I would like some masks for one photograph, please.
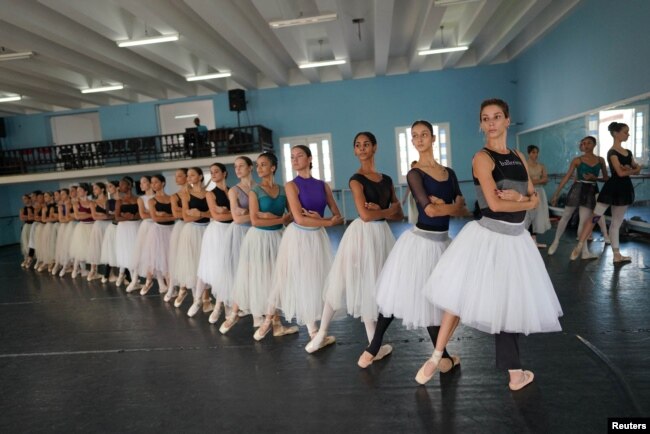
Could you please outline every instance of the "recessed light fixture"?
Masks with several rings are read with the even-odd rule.
[[[147,37],[137,39],[133,39],[124,41],[118,41],[117,44],[120,47],[128,47],[135,46],[152,44],[168,42],[179,41],[179,35],[177,32],[176,34]]]
[[[123,89],[125,87],[121,84],[117,85],[113,85],[86,89],[81,90],[81,93],[88,94],[86,93],[106,92]]]
[[[457,47],[452,47],[436,49],[421,50],[417,53],[421,56],[436,54],[440,54],[444,53],[455,52],[464,51],[468,50],[469,46],[459,46]]]
[[[340,59],[342,60],[337,60],[323,61],[307,63],[299,65],[299,68],[302,69],[313,68],[329,66],[345,64],[347,60]]]
[[[0,61],[3,61],[18,60],[31,58],[34,54],[32,51],[28,51],[24,52],[18,52],[12,53],[0,54]]]
[[[224,72],[226,73],[218,73],[210,74],[195,76],[185,77],[188,82],[194,81],[205,80],[221,78],[230,77],[232,73],[228,72]]]
[[[192,118],[198,117],[198,114],[185,114],[183,115],[177,115],[173,118],[177,119]]]
[[[282,20],[278,20],[269,22],[270,27],[274,28],[274,29],[287,27],[313,24],[325,22],[332,21],[337,19],[337,13],[329,13],[316,16],[301,17],[294,19]]]
[[[23,98],[19,95],[17,96],[12,96],[4,97],[0,97],[0,103],[18,101],[22,99]]]

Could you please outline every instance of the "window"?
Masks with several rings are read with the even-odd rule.
[[[331,134],[320,134],[319,135],[288,137],[280,139],[284,169],[284,181],[287,182],[293,179],[295,175],[292,169],[291,160],[291,148],[297,145],[303,145],[309,147],[312,153],[312,176],[328,183],[331,188],[334,189],[334,180],[333,176]]]
[[[402,184],[406,183],[406,175],[410,169],[411,162],[419,160],[419,154],[411,142],[411,126],[399,127],[395,128],[398,160],[398,183]],[[436,137],[433,148],[434,158],[442,165],[451,168],[451,154],[450,129],[448,123],[433,124],[433,133]]]
[[[592,114],[587,116],[588,122],[588,130],[590,135],[597,136],[599,142],[597,150],[597,154],[605,158],[612,144],[612,137],[608,130],[608,125],[612,122],[620,122],[628,125],[630,136],[628,140],[623,146],[631,151],[638,163],[642,164],[646,164],[648,160],[648,156],[647,134],[644,133],[647,131],[648,109],[647,105],[633,107],[601,111],[597,114]],[[593,125],[597,120],[597,127]]]

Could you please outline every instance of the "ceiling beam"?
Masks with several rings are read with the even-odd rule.
[[[486,31],[479,37],[482,41],[476,49],[476,64],[490,64],[520,32],[533,20],[536,15],[549,5],[551,0],[521,0],[511,4],[499,15],[497,20],[493,20],[490,25],[485,27]]]
[[[218,71],[229,71],[233,74],[232,78],[246,88],[256,88],[257,82],[257,71],[224,47],[229,46],[223,38],[213,31],[205,21],[189,7],[183,3],[152,0],[113,0],[121,6],[138,17],[144,22],[161,21],[174,28],[182,35],[178,43]]]
[[[338,2],[335,0],[316,0],[316,5],[318,9],[319,13],[336,13],[340,16],[337,20],[326,22],[322,24],[324,27],[335,59],[345,59],[346,63],[338,66],[343,80],[351,79],[353,76],[350,55],[350,51],[345,37],[344,24],[344,15],[338,7]]]
[[[54,10],[35,2],[14,2],[10,0],[0,0],[4,18],[22,27],[29,28],[31,32],[48,39],[60,45],[94,59],[111,65],[126,72],[136,74],[147,79],[164,83],[165,87],[186,95],[191,95],[194,89],[183,78],[140,56],[136,52],[118,47],[115,41],[110,40]]]
[[[251,22],[255,18],[245,16],[235,3],[227,0],[215,0],[208,2],[204,0],[183,0],[190,7],[208,23],[214,31],[220,34],[225,40],[250,61],[269,79],[279,86],[287,86],[289,81],[287,67],[274,54],[274,50],[268,41],[268,25],[258,31],[258,27],[263,23],[256,21],[254,26]]]
[[[435,35],[438,30],[446,9],[445,7],[434,7],[434,0],[427,0],[423,2],[422,9],[418,16],[418,21],[413,33],[413,37],[410,44],[408,54],[408,68],[409,72],[418,72],[424,62],[424,56],[421,56],[417,53],[421,50],[430,48],[433,42]]]
[[[1,22],[0,29],[0,38],[6,46],[16,47],[27,47],[36,52],[36,56],[40,56],[47,61],[53,61],[77,71],[81,71],[92,77],[121,82],[140,93],[159,99],[165,99],[165,89],[156,85],[140,77],[126,73],[115,68],[97,61],[84,55],[57,44],[47,39],[29,32],[12,24],[5,22]]]
[[[508,60],[514,59],[526,49],[540,39],[559,23],[562,18],[567,16],[577,7],[581,0],[564,0],[560,2],[552,2],[532,20],[506,48],[508,56]]]
[[[457,44],[471,46],[481,31],[490,21],[502,2],[502,0],[483,0],[482,2],[470,3],[466,3],[464,15],[470,17],[460,21],[457,31]],[[455,67],[459,61],[466,53],[464,52],[453,52],[444,56],[442,65],[443,69]]]
[[[374,54],[375,72],[376,76],[382,76],[386,74],[389,57],[393,18],[394,0],[374,0],[373,4],[374,18]]]

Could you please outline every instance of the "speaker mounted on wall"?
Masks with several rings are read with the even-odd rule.
[[[229,101],[229,105],[230,111],[235,111],[239,112],[242,111],[246,111],[246,107],[245,90],[241,89],[232,89],[228,91]]]

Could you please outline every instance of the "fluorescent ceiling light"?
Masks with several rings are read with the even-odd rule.
[[[173,118],[177,119],[192,118],[198,117],[198,114],[186,114],[184,115],[177,115]]]
[[[227,73],[218,73],[202,75],[197,76],[185,77],[188,82],[194,81],[205,80],[221,78],[230,77],[232,73],[228,72],[225,72]]]
[[[123,88],[125,87],[121,84],[117,85],[114,85],[101,87],[91,88],[81,90],[81,93],[85,93],[84,94],[88,93],[105,92],[124,89]]]
[[[148,37],[143,38],[117,42],[118,47],[126,47],[142,45],[161,43],[167,42],[171,42],[179,40],[179,34],[175,34],[171,35],[167,35]]]
[[[0,97],[0,103],[6,102],[10,102],[17,101],[21,100],[23,98],[20,96],[10,96],[8,97]]]
[[[313,62],[299,65],[299,69],[303,69],[321,67],[328,66],[345,64],[347,60],[329,60],[331,61],[327,61]]]
[[[325,22],[332,21],[337,19],[337,13],[330,13],[316,16],[304,17],[300,17],[295,19],[281,20],[273,21],[269,22],[270,27],[275,28],[280,28],[294,26],[305,25]]]
[[[438,6],[442,7],[447,6],[458,5],[462,4],[476,2],[480,0],[434,0],[434,6]]]
[[[0,54],[0,61],[18,60],[31,58],[34,54],[31,50],[26,52],[20,52],[12,53]]]
[[[457,47],[452,47],[436,49],[421,50],[417,53],[421,56],[436,54],[446,53],[451,52],[455,52],[464,51],[468,50],[469,46],[459,46]]]

